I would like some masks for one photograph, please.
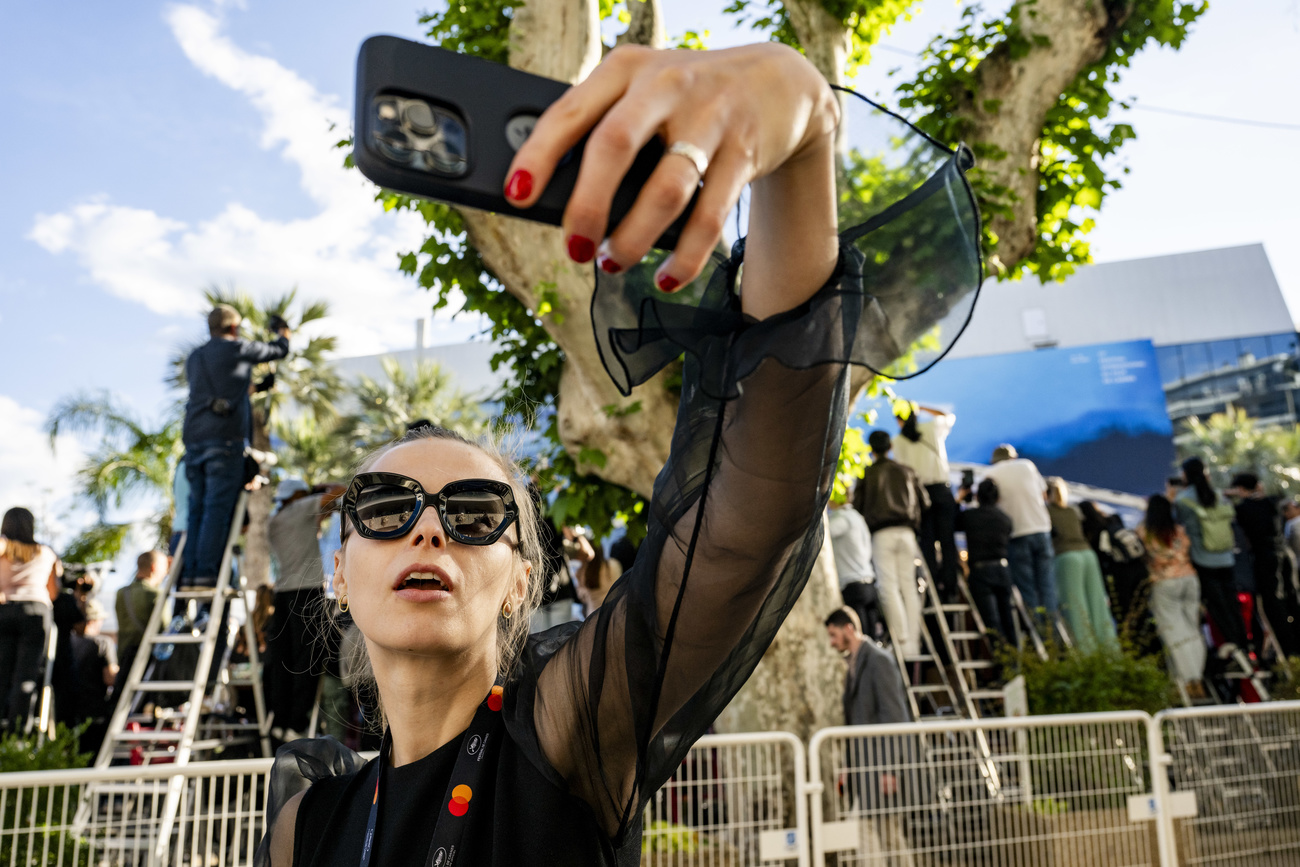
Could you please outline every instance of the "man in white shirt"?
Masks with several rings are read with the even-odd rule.
[[[832,501],[828,513],[828,527],[843,603],[858,614],[863,634],[872,639],[878,638],[879,600],[874,584],[876,577],[872,562],[872,548],[870,532],[864,518],[849,503]]]
[[[1004,444],[997,446],[992,455],[992,465],[985,471],[984,478],[994,479],[999,491],[999,508],[1012,519],[1012,535],[1008,549],[1009,571],[1028,609],[1036,612],[1050,624],[1057,613],[1058,602],[1050,519],[1045,502],[1046,483],[1032,461],[1018,457],[1014,446]]]
[[[946,600],[956,594],[959,556],[955,540],[958,506],[952,494],[946,440],[956,421],[955,414],[933,407],[913,404],[908,415],[896,415],[901,433],[892,442],[894,460],[913,469],[930,498],[930,507],[923,512],[918,538],[923,556],[941,594]],[[929,420],[920,422],[920,413],[930,416]]]

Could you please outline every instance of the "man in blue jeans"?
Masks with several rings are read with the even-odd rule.
[[[217,579],[235,505],[244,482],[245,451],[251,431],[252,410],[249,396],[253,365],[286,357],[289,349],[289,330],[282,321],[272,344],[244,340],[239,337],[240,313],[228,305],[218,304],[207,317],[211,339],[191,353],[186,362],[186,376],[190,388],[183,430],[186,478],[189,485],[187,539],[184,551],[183,585],[213,587]]]
[[[1012,531],[1007,557],[1010,574],[1028,609],[1038,615],[1041,626],[1049,629],[1057,614],[1058,602],[1055,574],[1054,551],[1051,539],[1051,523],[1045,500],[1046,484],[1034,463],[1018,456],[1014,446],[1004,444],[997,446],[992,455],[992,464],[985,473],[985,478],[994,480],[999,493],[998,507],[1012,519]]]

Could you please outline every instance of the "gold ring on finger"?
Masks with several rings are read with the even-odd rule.
[[[709,159],[705,152],[699,147],[689,142],[679,140],[671,144],[667,150],[667,154],[685,157],[692,163],[701,179],[702,179],[708,169]]]

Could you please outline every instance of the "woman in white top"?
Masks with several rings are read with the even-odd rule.
[[[34,541],[34,516],[28,509],[14,508],[6,512],[0,527],[0,730],[21,730],[25,726],[41,674],[47,616],[58,587],[60,564],[52,550]]]
[[[946,448],[946,440],[956,420],[955,414],[940,409],[913,404],[909,413],[896,415],[901,434],[893,439],[893,453],[896,461],[911,468],[929,493],[931,506],[923,513],[918,540],[928,567],[942,595],[946,598],[955,593],[957,585],[958,555],[954,536],[958,507],[951,491],[950,470]],[[917,415],[923,412],[932,417],[922,423]]]

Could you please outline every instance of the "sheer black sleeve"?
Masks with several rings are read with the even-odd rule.
[[[647,535],[633,567],[614,585],[601,608],[582,626],[557,629],[529,644],[508,699],[512,735],[526,751],[534,750],[557,780],[589,803],[616,842],[621,842],[646,800],[667,779],[754,669],[802,590],[821,546],[823,514],[849,411],[849,363],[898,376],[918,370],[941,356],[966,324],[981,278],[978,217],[964,174],[969,152],[947,150],[868,102],[850,102],[845,121],[851,134],[839,164],[841,215],[858,207],[857,220],[841,234],[840,259],[832,278],[807,304],[759,323],[742,315],[737,291],[744,255],[743,240],[685,293],[665,297],[651,285],[654,262],[618,275],[599,274],[591,308],[596,340],[609,375],[625,394],[678,357],[684,357],[682,395],[669,459],[655,482]]]

